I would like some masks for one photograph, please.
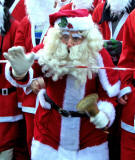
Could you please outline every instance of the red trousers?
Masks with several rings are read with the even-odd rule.
[[[121,160],[135,160],[135,134],[133,133],[128,132],[122,129],[121,134]]]

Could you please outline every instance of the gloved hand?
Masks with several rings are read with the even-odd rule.
[[[41,91],[39,90],[45,88],[45,83],[43,78],[41,77],[37,77],[39,78],[34,79],[31,84],[31,88],[34,93],[37,94],[39,93],[37,92]]]
[[[89,95],[84,98],[78,103],[76,107],[78,111],[83,112],[85,112],[91,116],[96,116],[97,115],[99,111],[97,105],[98,95],[96,94],[91,94]]]
[[[78,111],[82,112],[86,112],[90,117],[90,122],[94,124],[97,127],[95,128],[108,129],[106,128],[109,122],[109,119],[106,114],[98,109],[97,105],[98,95],[96,94],[91,94],[87,96],[78,103],[76,108],[77,108]]]
[[[20,78],[25,76],[27,73],[29,69],[32,65],[34,61],[35,54],[33,53],[27,54],[29,55],[25,54],[24,49],[23,47],[19,46],[17,47],[13,47],[8,50],[8,53],[4,53],[5,60],[6,58],[10,63],[12,67],[13,70],[12,71],[13,75],[18,78],[20,77]]]
[[[105,42],[104,44],[104,48],[106,48],[106,49],[109,53],[110,54],[115,65],[117,65],[117,64],[119,60],[120,55],[122,50],[122,42],[117,40],[111,39],[110,40]]]

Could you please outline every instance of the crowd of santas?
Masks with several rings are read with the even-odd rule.
[[[0,60],[7,60],[11,63],[3,63],[0,61],[0,150],[0,160],[51,160],[55,159],[60,160],[135,160],[135,149],[134,140],[135,136],[134,123],[135,114],[134,103],[134,85],[135,77],[133,71],[118,71],[114,69],[95,69],[98,68],[114,67],[134,68],[134,64],[135,18],[135,0],[0,0]],[[75,68],[75,66],[85,66],[90,69],[82,68]]]

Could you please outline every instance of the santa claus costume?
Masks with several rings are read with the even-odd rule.
[[[50,15],[50,23],[52,27],[49,30],[44,42],[45,43],[44,48],[38,51],[39,57],[38,64],[42,71],[37,73],[43,77],[46,84],[46,88],[40,91],[38,95],[39,105],[35,114],[34,137],[32,144],[32,160],[43,159],[41,160],[49,159],[47,160],[59,159],[63,160],[66,159],[70,160],[74,159],[93,160],[109,160],[108,151],[107,134],[101,129],[112,124],[115,117],[115,108],[116,102],[114,97],[119,93],[120,82],[118,78],[118,72],[114,70],[99,70],[92,68],[95,67],[114,66],[110,56],[106,50],[102,49],[103,41],[100,33],[89,14],[87,10],[84,9],[80,10],[64,10],[54,14]],[[77,112],[76,105],[86,96],[92,93],[98,93],[99,97],[97,104],[99,112],[95,117],[89,117],[81,115]],[[73,36],[84,38],[82,44],[72,47],[67,50],[67,46],[61,41],[61,34],[68,34],[67,32],[73,31]],[[6,77],[13,84],[19,83],[20,87],[24,82],[15,80],[11,75],[9,70]],[[19,71],[17,71],[16,77],[25,73],[28,68],[21,64],[20,69],[13,67]],[[14,47],[9,51],[11,55],[15,53],[23,53],[23,49],[19,47]],[[92,69],[88,70],[71,67],[75,65],[87,65]],[[25,56],[30,56],[29,61],[31,64],[34,54],[27,55],[23,54]],[[9,54],[5,54],[6,58],[10,60]],[[30,82],[30,80],[27,76],[25,79]],[[14,66],[16,61],[10,63]],[[29,71],[29,78],[32,73],[33,72]],[[6,65],[10,70],[10,65]]]
[[[126,20],[129,14],[134,8],[135,7],[134,0],[107,0],[106,2],[99,4],[97,8],[95,9],[92,18],[93,16],[93,21],[98,24],[105,40],[110,40],[111,38],[116,39],[120,41],[124,40],[123,39],[123,27]],[[112,23],[116,21],[118,23],[114,24]]]
[[[118,40],[117,42],[121,43],[121,45],[122,47],[123,36],[123,31],[125,22],[130,13],[135,7],[135,1],[133,0],[107,0],[107,1],[103,3],[98,5],[98,7],[94,10],[93,15],[93,19],[99,26],[105,40],[109,40],[111,39]],[[113,126],[109,136],[110,141],[110,152],[112,159],[119,159],[120,157],[120,119],[122,107],[119,103],[119,105],[120,106],[116,107],[117,111],[116,121],[115,122],[114,126]],[[113,54],[111,55],[115,65],[118,63],[122,48],[121,46],[118,54],[118,51],[114,56]]]
[[[5,75],[6,70],[5,69],[5,63],[1,63],[0,66],[0,82],[1,80],[0,89],[0,159],[6,160],[8,159],[9,160],[13,158],[13,152],[17,142],[20,137],[21,132],[20,131],[22,121],[23,117],[21,110],[18,107],[17,91],[16,87],[13,86],[6,80]],[[8,49],[14,45],[15,36],[18,25],[17,21],[11,18],[7,8],[5,8],[1,3],[0,6],[0,54],[0,59],[4,61],[3,52],[7,52]],[[23,159],[23,155],[21,158]]]
[[[55,11],[54,10],[53,5],[54,7],[54,0],[48,0],[50,1],[44,0],[27,0],[25,1],[27,16],[24,17],[19,26],[16,34],[14,46],[22,46],[25,48],[26,52],[30,52],[33,47],[42,43],[44,37],[49,27],[49,14]],[[29,154],[30,153],[31,143],[33,135],[33,127],[34,129],[33,122],[35,112],[36,98],[37,95],[32,92],[30,88],[31,87],[28,87],[23,90],[25,91],[21,93],[22,101],[22,110],[24,113],[25,118],[26,122],[27,136],[27,142],[29,150]]]
[[[72,2],[62,7],[61,6],[61,10],[66,9],[88,9],[91,14],[92,14],[97,5],[103,2],[103,0],[84,0],[80,1],[76,0],[72,0]]]
[[[10,13],[16,20],[21,21],[26,14],[25,9],[24,0],[2,0],[3,5],[7,7],[8,9],[9,7],[9,11]]]
[[[135,110],[134,106],[135,106],[134,100],[135,96],[134,88],[135,80],[134,71],[128,71],[122,72],[121,70],[120,74],[121,82],[121,89],[120,93],[119,98],[125,95],[126,94],[128,94],[128,97],[127,104],[123,106],[121,121],[121,126],[122,130],[121,135],[121,160],[131,160],[135,159],[135,151],[134,147],[135,133]],[[135,11],[133,11],[129,16],[125,24],[123,35],[123,48],[119,63],[119,66],[122,67],[129,67],[134,68],[134,44],[135,40],[134,35],[135,31],[134,27],[135,21]]]

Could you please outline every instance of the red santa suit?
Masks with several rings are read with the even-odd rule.
[[[16,34],[14,46],[22,46],[25,48],[26,52],[30,52],[32,48],[34,48],[37,44],[36,45],[35,28],[36,26],[40,25],[44,26],[42,28],[42,35],[41,35],[39,44],[41,44],[46,33],[49,27],[49,20],[47,16],[52,10],[51,8],[49,9],[46,8],[50,6],[40,6],[40,2],[32,1],[31,0],[26,2],[26,7],[28,14],[28,16],[25,16],[21,22],[19,26]],[[27,88],[30,88],[28,87],[26,88],[24,88],[24,92],[22,94],[22,110],[24,113],[26,122],[27,132],[27,140],[29,151],[30,152],[32,138],[33,136],[33,130],[34,126],[33,122],[34,118],[36,102],[36,97],[37,95]],[[45,2],[42,0],[42,4],[44,2],[45,5]],[[49,12],[45,11],[48,10],[49,10]],[[33,77],[37,77],[36,75]],[[50,3],[52,3],[51,0]],[[38,6],[36,7],[34,7],[34,6]],[[46,15],[46,16],[43,15],[47,14]],[[39,15],[40,13],[40,17]]]
[[[94,159],[103,160],[108,160],[107,139],[107,134],[101,130],[96,128],[90,121],[88,117],[64,117],[49,104],[45,99],[44,95],[45,93],[59,106],[63,109],[70,111],[76,111],[76,106],[80,100],[89,94],[94,93],[98,93],[99,99],[97,104],[100,111],[102,111],[106,114],[110,121],[109,126],[112,124],[115,117],[115,111],[114,107],[116,104],[114,96],[116,96],[119,92],[120,80],[119,82],[118,72],[114,70],[99,70],[98,74],[89,79],[83,84],[76,87],[75,80],[74,76],[68,75],[63,76],[60,80],[54,81],[50,78],[45,78],[43,72],[37,69],[38,74],[44,77],[44,81],[46,82],[46,89],[39,92],[38,99],[39,105],[36,112],[35,119],[34,133],[34,137],[32,145],[32,159],[46,159],[50,160],[55,159],[64,159],[65,157],[70,160],[75,159],[80,159],[89,160],[87,159],[96,160]],[[99,54],[97,58],[97,63],[99,67],[105,67],[110,66],[114,67],[110,56],[106,50],[102,49]],[[17,81],[10,76],[10,71],[6,78],[10,81],[10,83],[14,84],[19,81]],[[85,10],[87,16],[89,15],[87,10]],[[7,65],[7,69],[11,67]],[[24,82],[18,82],[22,84]],[[79,9],[79,14],[81,13]],[[77,12],[76,10],[72,12]],[[28,73],[31,75],[31,72]]]
[[[92,17],[93,17],[93,21],[99,25],[102,35],[103,33],[103,38],[106,40],[110,40],[111,38],[114,39],[121,41],[123,40],[123,27],[126,20],[129,14],[127,12],[125,13],[124,14],[121,18],[116,27],[114,33],[112,33],[112,22],[110,21],[104,21],[103,23],[99,24],[100,21],[102,17],[104,7],[105,3],[104,1],[104,3],[100,3],[94,11]]]
[[[89,5],[90,11],[91,15],[92,14],[97,5],[103,2],[103,0],[91,0],[91,2],[86,2],[89,3],[90,7]],[[83,5],[83,1],[82,0],[81,3],[79,1],[80,5],[80,7],[78,8],[79,7],[75,8],[74,7],[74,2],[68,4],[60,8],[62,9],[59,10],[68,9],[77,9],[81,8],[83,6],[80,4],[82,3]],[[84,0],[84,2],[86,1],[88,0]],[[91,5],[91,3],[92,3],[92,4]]]
[[[120,72],[121,84],[121,89],[119,97],[121,97],[126,94],[129,94],[127,103],[124,107],[123,105],[122,115],[121,120],[122,118],[121,125],[122,130],[121,137],[121,159],[124,160],[131,160],[135,159],[135,151],[134,147],[135,133],[135,112],[134,105],[135,107],[134,97],[135,99],[134,80],[135,76],[134,75],[134,71],[122,71]],[[135,17],[135,11],[133,11],[129,16],[125,24],[123,36],[123,48],[119,63],[119,66],[122,67],[129,67],[134,68],[134,44],[135,40],[134,36],[135,30],[134,31]],[[125,140],[126,138],[126,142]]]
[[[5,65],[6,64],[2,63],[0,65],[0,81],[2,82],[0,85],[0,127],[0,152],[1,152],[14,147],[20,135],[19,128],[20,123],[19,123],[23,118],[22,112],[21,111],[18,107],[17,91],[16,87],[12,86],[6,79],[5,76],[6,68],[5,70]],[[14,20],[11,20],[11,26],[8,32],[3,37],[2,39],[2,36],[0,36],[1,52],[1,60],[4,60],[3,54],[2,54],[3,52],[7,52],[8,49],[13,46],[15,37],[16,30],[18,26],[18,22]]]
[[[25,4],[24,0],[15,0],[9,10],[11,14],[16,20],[20,21],[25,17],[26,13],[25,9],[25,5],[24,2]]]

